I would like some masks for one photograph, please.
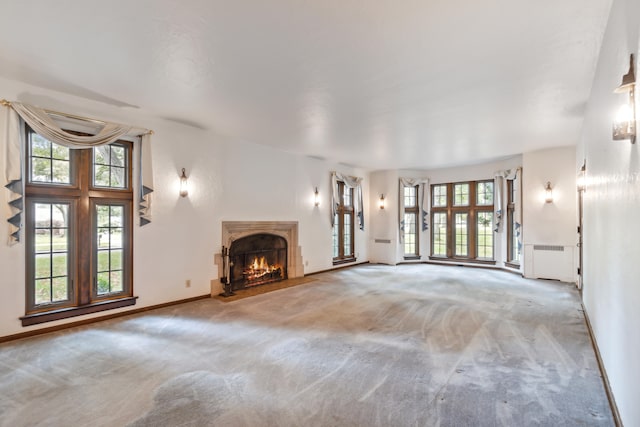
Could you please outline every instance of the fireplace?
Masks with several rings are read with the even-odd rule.
[[[287,279],[287,242],[283,237],[270,234],[262,233],[247,236],[234,241],[229,249],[230,273],[229,278],[233,291],[259,285]]]
[[[214,297],[223,291],[222,279],[225,278],[233,282],[233,289],[240,289],[279,280],[296,278],[304,276],[304,268],[301,248],[298,243],[298,221],[222,221],[221,252],[215,254],[214,261],[218,268],[218,280],[211,280],[211,293]],[[224,258],[228,260],[225,272],[225,263]]]

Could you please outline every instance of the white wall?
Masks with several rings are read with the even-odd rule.
[[[389,170],[387,171],[378,171],[370,173],[370,180],[371,196],[369,204],[369,208],[371,213],[371,229],[369,245],[370,249],[370,262],[394,265],[398,262],[396,255],[399,247],[398,232],[398,175],[397,171]],[[385,208],[380,210],[379,203],[379,197],[383,194],[385,198]]]
[[[367,171],[278,151],[257,145],[225,139],[212,132],[142,115],[134,109],[121,109],[0,78],[0,93],[3,98],[31,103],[45,108],[150,128],[156,131],[152,139],[154,171],[153,223],[134,230],[134,294],[140,298],[135,306],[108,312],[113,313],[203,295],[210,292],[211,280],[218,277],[213,255],[221,250],[221,220],[293,220],[299,222],[299,236],[306,273],[333,268],[330,220],[330,170],[363,177],[365,202],[369,197]],[[19,318],[25,310],[25,245],[6,246],[8,227],[0,226],[0,328],[0,337],[104,315],[100,313],[22,328]],[[356,228],[355,245],[358,262],[368,261],[369,211],[365,209],[365,232]],[[186,199],[178,196],[178,175],[184,166],[189,177],[191,191]],[[313,190],[317,186],[321,196],[320,208],[313,205]],[[6,203],[6,191],[1,189],[0,203]],[[186,279],[191,279],[191,288],[184,287]]]
[[[575,162],[576,150],[574,146],[528,152],[523,155],[523,220],[524,272],[526,277],[557,279],[569,282],[575,282],[577,278],[576,256],[577,230],[576,195],[577,195]],[[534,251],[534,245],[561,246],[564,251]],[[550,181],[553,192],[553,203],[545,203],[545,184]]]
[[[639,77],[638,59],[640,55],[640,3],[636,0],[614,0],[603,42],[590,99],[588,103],[581,141],[578,147],[574,169],[578,169],[584,158],[587,163],[587,188],[584,205],[584,274],[583,299],[623,423],[627,426],[640,426],[640,362],[640,236],[640,146],[626,141],[613,141],[611,135],[612,117],[625,96],[613,93],[613,89],[620,84],[622,76],[629,70],[629,53],[634,53],[636,62],[636,78]]]

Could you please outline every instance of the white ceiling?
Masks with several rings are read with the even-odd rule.
[[[547,147],[570,145],[577,143],[611,0],[381,0],[377,1],[327,0],[100,0],[0,0],[0,76],[126,108],[138,108],[149,114],[211,130],[235,138],[372,169],[426,168],[475,163]]]

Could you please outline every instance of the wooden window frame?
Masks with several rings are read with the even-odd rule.
[[[420,259],[420,250],[419,239],[420,235],[419,218],[419,205],[418,201],[419,193],[419,185],[413,186],[407,186],[403,187],[403,204],[405,203],[404,192],[404,188],[414,188],[415,194],[414,200],[415,202],[413,206],[404,205],[404,211],[405,215],[408,214],[413,215],[415,219],[415,253],[408,253],[404,252],[404,243],[403,246],[403,255],[405,260],[411,260]],[[405,220],[405,222],[405,228],[407,225]]]
[[[352,262],[356,261],[355,252],[355,221],[354,198],[354,188],[350,193],[350,201],[349,205],[344,205],[344,195],[345,185],[343,181],[338,181],[338,197],[339,203],[336,212],[338,221],[333,225],[337,227],[338,249],[338,256],[333,258],[333,265],[335,265]],[[350,240],[351,254],[345,254],[344,235],[345,225],[344,220],[345,215],[350,216]]]
[[[434,222],[434,216],[438,213],[442,213],[446,214],[447,220],[447,245],[446,256],[438,255],[434,255],[434,242],[433,235],[435,228],[432,226],[431,237],[431,260],[446,261],[464,262],[495,265],[495,234],[494,237],[494,249],[493,251],[494,259],[478,258],[477,239],[477,213],[485,211],[493,211],[494,205],[477,205],[477,183],[491,182],[489,180],[479,180],[475,181],[462,181],[458,182],[431,184],[430,195],[433,201],[435,187],[442,186],[446,186],[446,206],[431,206],[431,215],[432,225]],[[467,213],[467,243],[468,247],[467,256],[461,256],[455,255],[456,230],[455,223],[455,215],[461,213]],[[454,191],[455,186],[462,184],[469,184],[468,205],[454,205],[455,196]]]
[[[126,147],[126,188],[97,187],[93,185],[93,149],[70,149],[70,162],[71,184],[31,182],[31,135],[36,133],[26,124],[26,166],[25,199],[27,208],[25,212],[26,258],[26,299],[25,316],[21,317],[22,325],[26,326],[90,313],[133,305],[137,297],[133,297],[133,206],[132,161],[133,143],[126,141],[117,141],[113,143]],[[29,208],[38,201],[46,203],[68,202],[74,205],[74,215],[68,221],[73,234],[69,243],[69,277],[72,282],[72,298],[60,304],[35,305],[33,279],[36,275],[34,262],[35,246],[34,212]],[[124,215],[126,224],[123,239],[123,268],[125,268],[123,291],[98,297],[94,292],[96,256],[95,220],[91,208],[96,202],[104,204],[115,203],[125,206]]]

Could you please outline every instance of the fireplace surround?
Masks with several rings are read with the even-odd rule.
[[[287,244],[278,246],[286,246],[286,256],[282,257],[286,259],[286,278],[294,278],[304,276],[304,267],[301,252],[301,248],[298,242],[298,221],[222,221],[222,243],[221,247],[232,248],[233,243],[249,236],[256,236],[260,235],[265,236],[263,239],[269,240],[269,236],[273,236],[273,240],[278,241],[280,237]],[[211,292],[212,296],[218,295],[223,290],[220,280],[223,275],[223,266],[222,251],[215,254],[214,261],[218,268],[218,280],[211,283]],[[259,243],[256,252],[262,251]],[[259,263],[260,257],[257,258]]]

